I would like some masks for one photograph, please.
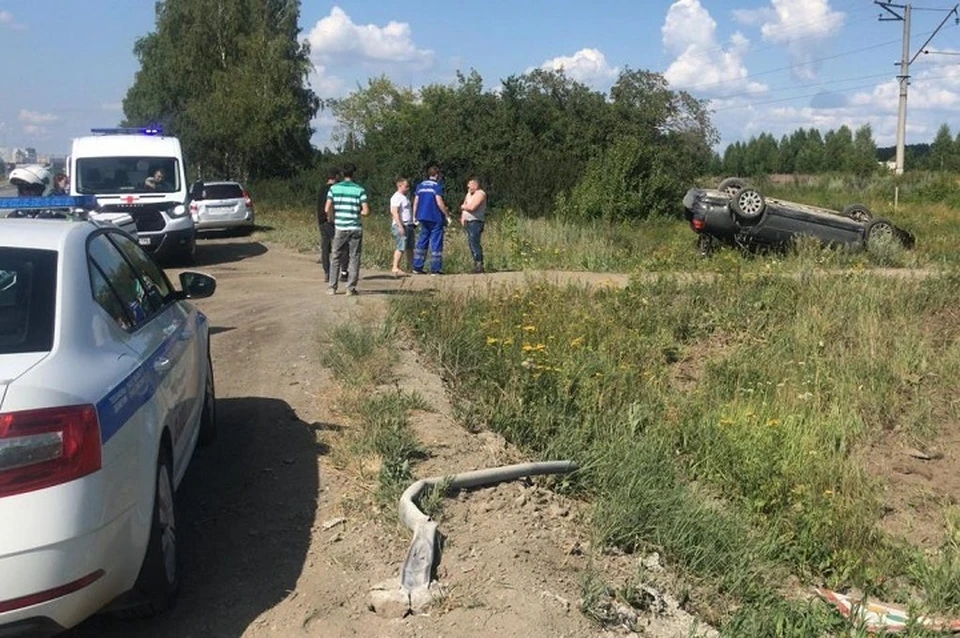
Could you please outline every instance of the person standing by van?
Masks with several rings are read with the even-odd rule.
[[[445,227],[449,220],[449,211],[444,200],[444,188],[440,180],[441,175],[438,166],[431,166],[428,170],[427,178],[418,185],[415,194],[413,206],[414,220],[420,224],[420,230],[414,250],[413,272],[417,274],[425,274],[424,270],[428,245],[431,255],[431,275],[442,275],[443,249]]]
[[[369,215],[369,206],[365,189],[353,181],[356,168],[353,164],[346,164],[342,170],[343,180],[329,187],[325,209],[328,219],[333,220],[335,228],[330,269],[328,294],[332,295],[336,294],[340,277],[341,261],[341,252],[344,246],[349,246],[348,276],[346,283],[348,295],[356,295],[362,249],[362,230],[361,217]]]

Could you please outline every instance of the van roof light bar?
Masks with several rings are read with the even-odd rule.
[[[103,128],[92,128],[91,132],[96,135],[137,135],[158,136],[164,134],[161,126],[149,126],[147,127],[125,127]]]

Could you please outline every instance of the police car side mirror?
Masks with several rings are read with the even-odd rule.
[[[191,299],[207,298],[213,295],[216,289],[216,279],[206,274],[192,271],[186,271],[179,274],[181,286],[181,297]]]

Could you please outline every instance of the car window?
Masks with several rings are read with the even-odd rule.
[[[106,310],[109,315],[114,319],[121,328],[128,329],[132,327],[133,323],[133,319],[127,312],[122,302],[102,273],[91,260],[90,268],[91,284],[94,298],[99,305]]]
[[[203,195],[204,199],[238,199],[243,197],[243,191],[239,184],[205,184]]]
[[[164,302],[170,297],[172,287],[164,272],[133,240],[126,236],[118,233],[109,233],[110,238],[140,274],[148,290],[153,289]]]
[[[0,354],[7,354],[31,352],[48,352],[52,347],[55,327],[58,253],[54,251],[0,247]]]
[[[148,320],[163,307],[163,299],[144,282],[130,263],[104,234],[93,236],[88,245],[89,259],[107,282],[109,286],[120,300],[129,318],[130,326],[135,328]],[[115,314],[105,307],[108,312],[116,318]]]
[[[75,183],[76,191],[81,194],[135,193],[175,192],[180,190],[180,161],[173,157],[139,157],[123,156],[121,157],[98,157],[78,158],[76,162]]]

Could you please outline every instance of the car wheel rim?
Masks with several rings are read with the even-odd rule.
[[[726,187],[723,192],[730,197],[734,197],[740,192],[741,188],[732,185]]]
[[[863,223],[867,223],[870,219],[870,215],[865,211],[857,210],[850,213],[850,218],[854,220]]]
[[[161,548],[166,576],[169,583],[176,582],[176,537],[174,501],[169,471],[167,465],[162,465],[158,474],[158,487],[157,491],[158,505],[158,520],[160,527]]]
[[[740,208],[743,213],[748,216],[755,216],[762,212],[762,202],[758,193],[752,192],[746,192],[741,195],[739,201]]]
[[[884,224],[877,224],[871,230],[870,239],[874,241],[890,241],[893,237],[893,229],[890,225]]]

